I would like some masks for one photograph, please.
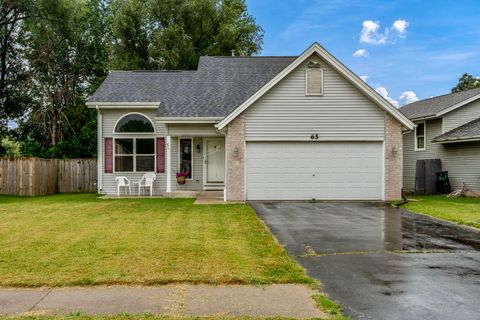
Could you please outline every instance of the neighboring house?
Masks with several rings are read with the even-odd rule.
[[[404,135],[404,186],[407,191],[415,191],[415,175],[416,161],[424,159],[440,159],[442,164],[442,170],[449,171],[450,183],[454,189],[462,188],[463,182],[472,189],[480,191],[480,88],[456,93],[449,94],[419,101],[402,107],[400,111],[417,125],[416,129]]]
[[[298,57],[201,57],[196,71],[128,71],[112,72],[88,101],[88,105],[98,111],[99,193],[116,194],[115,176],[124,176],[137,181],[144,172],[156,171],[155,194],[184,190],[223,190],[226,201],[267,200],[339,199],[366,200],[392,200],[401,198],[402,176],[402,129],[412,130],[415,126],[394,107],[323,48],[315,43]],[[189,176],[184,186],[177,185],[175,173],[186,170]]]

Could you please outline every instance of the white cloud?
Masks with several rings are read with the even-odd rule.
[[[377,87],[375,90],[383,97],[388,101],[394,106],[397,108],[399,107],[399,102],[395,100],[389,96],[388,97],[388,92],[385,87]]]
[[[409,23],[405,20],[398,19],[400,20],[396,20],[393,24],[392,29],[398,32],[398,33],[403,35],[406,31],[406,30],[409,25]]]
[[[362,25],[362,29],[360,33],[360,42],[369,44],[374,45],[383,45],[389,42],[394,42],[396,38],[404,38],[407,29],[410,24],[405,20],[398,20],[394,21],[391,28],[386,28],[382,33],[380,30],[380,26],[379,22],[368,20],[363,21]]]
[[[353,53],[353,57],[368,57],[369,55],[368,51],[365,49],[360,49],[358,50]]]
[[[404,91],[399,98],[401,101],[402,99],[402,104],[409,104],[418,101],[419,99],[416,94],[415,92],[411,91]]]
[[[385,44],[388,37],[388,29],[386,29],[384,33],[379,33],[378,30],[380,26],[378,22],[375,22],[371,20],[365,20],[362,25],[363,27],[360,33],[360,42],[362,43],[375,44]]]
[[[367,80],[369,76],[367,75],[361,75],[363,76],[358,76],[365,82],[367,82]]]

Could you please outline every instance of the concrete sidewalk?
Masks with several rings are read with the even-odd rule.
[[[18,288],[6,288],[0,289],[0,314],[8,315],[23,314],[65,314],[75,312],[89,315],[100,314],[139,313],[151,313],[175,316],[256,316],[260,317],[277,316],[300,318],[327,317],[324,313],[315,307],[314,301],[311,297],[314,291],[305,286],[292,284],[261,286],[247,286],[231,285],[225,286],[191,285],[184,284],[149,287],[129,287],[121,286],[99,287],[53,288],[23,289]]]

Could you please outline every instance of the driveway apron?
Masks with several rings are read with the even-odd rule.
[[[321,282],[323,290],[339,303],[353,319],[478,319],[480,312],[480,231],[377,203],[329,202],[308,203],[304,202],[251,203],[255,211],[290,254],[305,267],[310,275]]]

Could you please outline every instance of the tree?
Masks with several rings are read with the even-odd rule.
[[[103,1],[99,0],[41,0],[39,4],[39,17],[31,19],[26,24],[27,35],[27,57],[32,80],[31,85],[33,104],[26,124],[21,126],[43,151],[50,149],[46,154],[53,156],[67,156],[58,151],[57,144],[61,141],[70,140],[82,130],[83,126],[89,123],[96,115],[85,107],[85,99],[92,93],[107,74],[106,66],[108,59],[106,44],[107,35]],[[89,143],[96,146],[96,138]]]
[[[113,36],[112,55],[111,67],[119,69],[196,69],[200,55],[230,55],[233,49],[237,55],[250,55],[260,52],[264,32],[256,23],[254,18],[249,14],[244,0],[113,0],[110,21]]]
[[[473,77],[472,75],[465,73],[459,79],[458,84],[454,87],[451,89],[452,93],[464,91],[475,88],[480,88],[480,77]]]
[[[27,84],[28,80],[28,75],[21,48],[25,37],[24,26],[25,20],[30,18],[35,7],[34,3],[27,0],[0,0],[0,103],[0,132],[6,130],[7,120],[21,116],[30,101]]]

